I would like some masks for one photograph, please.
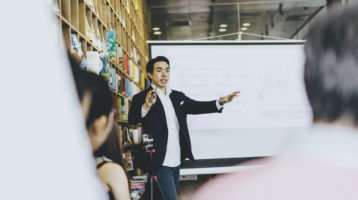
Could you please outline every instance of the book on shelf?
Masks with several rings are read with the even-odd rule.
[[[129,131],[127,127],[124,126],[121,128],[122,146],[125,147],[129,145],[132,144],[131,139],[129,137]]]
[[[130,60],[128,62],[128,73],[129,77],[133,78],[134,73],[133,66],[133,62],[134,61]]]
[[[123,17],[122,15],[121,20],[124,28],[125,27],[126,29],[125,16],[125,12],[122,12]]]
[[[87,62],[88,64],[87,69],[90,71],[95,73],[99,75],[103,68],[104,68],[103,63],[101,60],[101,57],[98,51],[87,51]]]
[[[119,97],[117,99],[117,104],[118,118],[116,119],[120,119],[118,120],[122,119],[122,115],[123,115],[121,108],[121,99],[123,98]]]
[[[125,75],[122,75],[121,84],[122,82],[121,87],[121,91],[120,91],[122,95],[126,96],[126,79]]]
[[[133,144],[140,144],[142,135],[141,132],[142,134],[142,129],[140,128],[134,128],[136,129],[131,129],[129,130],[131,134],[130,134],[132,138]]]
[[[123,68],[123,52],[122,47],[121,47],[117,45],[117,60],[116,58],[117,63],[115,64],[118,64],[120,68],[124,69]]]
[[[138,66],[134,65],[134,75],[135,75],[133,79],[136,81],[134,82],[140,83],[141,79],[140,81],[141,75],[141,73]]]
[[[97,39],[97,43],[98,43],[97,45],[100,52],[107,52],[107,44],[105,40],[104,41],[100,33],[98,31],[97,37],[96,35]]]
[[[139,7],[138,0],[135,0],[134,2],[135,8],[134,6],[135,10],[138,10]]]
[[[123,99],[124,103],[124,107],[123,111],[124,109],[124,114],[123,118],[124,120],[128,120],[129,106],[129,100],[126,98]]]
[[[130,187],[131,190],[139,189],[144,191],[145,189],[145,183],[139,182],[140,183],[136,182],[131,182]]]
[[[133,55],[132,53],[134,60],[134,61],[138,66],[138,60],[139,56],[138,58],[139,54],[137,52],[135,47],[133,47]]]
[[[114,102],[113,106],[114,116],[115,119],[118,119],[119,115],[118,104],[117,103],[118,101],[117,98],[116,94],[113,98],[113,102]]]
[[[135,41],[135,35],[133,29],[132,32],[132,38],[135,43],[136,39]]]
[[[143,89],[145,86],[145,74],[144,73],[140,73],[140,82]]]
[[[72,55],[80,60],[80,66],[82,69],[88,66],[87,60],[86,59],[83,53],[82,49],[81,44],[78,40],[77,35],[72,33],[71,36],[71,53]]]
[[[125,107],[125,98],[121,98],[120,111],[121,111],[120,115],[120,119],[122,120],[126,120],[126,115],[127,115]]]
[[[131,97],[131,88],[130,90],[131,85],[131,81],[126,77],[126,81],[125,79],[126,83],[125,82],[126,91],[126,95],[127,97]]]
[[[120,84],[121,76],[117,74],[115,74],[116,78],[115,83],[115,91],[117,91],[118,92],[121,85]]]
[[[127,2],[126,6],[128,14],[130,14],[130,5],[129,7],[130,3],[129,5],[129,0],[127,0]]]
[[[140,175],[142,176],[132,176],[131,178],[131,182],[138,182],[136,181],[141,182],[142,182],[146,183],[148,180],[148,176],[144,175]]]
[[[110,30],[112,31],[107,31],[107,47],[108,55],[110,59],[110,60],[115,62],[115,59],[117,55],[117,44],[116,35],[116,31]]]
[[[115,91],[116,89],[116,81],[117,83],[116,78],[117,80],[116,72],[114,68],[110,68],[109,71],[110,72],[109,79],[109,85],[111,89]]]
[[[98,10],[95,6],[93,2],[93,0],[83,0],[85,1],[92,11],[98,15],[99,15]]]
[[[95,40],[95,35],[94,30],[92,25],[90,25],[87,19],[87,16],[85,16],[85,35],[86,39],[92,42]]]
[[[133,166],[133,162],[132,160],[131,153],[123,153],[123,159],[125,168],[129,171],[133,170],[134,169]]]
[[[124,69],[125,73],[129,74],[128,73],[128,68],[129,60],[127,59],[129,59],[127,54],[125,52],[123,56],[124,65]]]
[[[111,30],[112,28],[112,24],[111,15],[110,8],[111,7],[107,6],[107,9],[104,14],[106,15],[103,17],[105,20],[107,25]]]

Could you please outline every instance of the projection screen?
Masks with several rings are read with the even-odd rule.
[[[191,98],[197,100],[215,100],[232,92],[239,90],[241,94],[232,103],[225,105],[222,114],[188,115],[188,122],[194,156],[197,159],[239,158],[269,156],[276,155],[284,144],[288,143],[298,133],[310,126],[312,119],[312,113],[305,92],[303,80],[304,55],[303,50],[304,41],[267,41],[239,42],[235,41],[223,42],[159,42],[149,41],[150,58],[161,55],[166,56],[170,61],[171,71],[169,85],[171,89],[182,91]]]

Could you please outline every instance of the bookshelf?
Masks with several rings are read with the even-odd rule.
[[[149,8],[146,1],[132,0],[53,0],[53,4],[52,8],[57,17],[66,48],[73,52],[75,48],[77,54],[89,63],[89,59],[95,54],[99,55],[106,54],[108,59],[104,61],[108,69],[108,79],[114,98],[115,103],[114,108],[116,115],[116,120],[120,125],[120,135],[122,147],[127,148],[123,145],[133,145],[135,140],[129,136],[137,135],[140,130],[139,126],[130,126],[127,119],[130,103],[132,100],[133,95],[145,89],[145,65],[149,60],[147,41],[149,36],[149,20],[148,16]]]
[[[147,21],[144,21],[144,13],[149,11],[146,3],[136,0],[56,0],[57,6],[54,10],[58,19],[62,31],[65,44],[68,49],[71,49],[71,37],[76,37],[79,43],[85,59],[89,51],[103,52],[107,49],[98,43],[106,44],[108,38],[106,38],[108,31],[115,31],[116,39],[117,51],[122,51],[118,54],[126,56],[127,61],[123,61],[123,58],[118,58],[110,59],[109,64],[114,73],[122,78],[128,79],[130,84],[134,84],[139,89],[128,95],[124,92],[125,88],[118,88],[119,90],[114,89],[113,94],[118,97],[131,101],[131,97],[139,91],[144,90],[145,84],[145,64],[148,60],[148,47],[146,43],[149,31],[148,30]],[[126,62],[130,64],[129,68],[138,68],[133,70],[124,67]],[[121,123],[128,123],[124,120],[117,120]],[[122,87],[125,85],[118,84]],[[138,73],[140,74],[138,79]]]

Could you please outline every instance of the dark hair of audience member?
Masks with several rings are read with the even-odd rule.
[[[331,11],[331,15],[327,16],[313,27],[307,39],[305,47],[306,58],[304,74],[304,78],[307,95],[313,110],[314,122],[318,121],[333,122],[341,119],[350,120],[353,125],[358,125],[358,36],[358,14],[357,16],[358,4],[345,10],[339,9]]]
[[[74,77],[78,94],[78,95],[81,102],[86,91],[91,94],[91,102],[89,110],[88,118],[86,119],[86,123],[87,129],[95,120],[103,115],[108,116],[113,108],[113,97],[111,92],[106,81],[103,77],[93,73],[80,69],[79,62],[69,55],[71,67]]]
[[[113,127],[107,139],[99,149],[94,153],[95,157],[101,157],[103,156],[110,159],[114,162],[118,164],[119,164],[126,172],[124,164],[122,157],[122,153],[121,149],[119,133],[119,128],[116,122],[114,122]],[[128,175],[127,172],[126,173],[128,179]]]

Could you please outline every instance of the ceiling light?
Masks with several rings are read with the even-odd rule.
[[[225,28],[229,26],[226,24],[220,24],[219,27],[221,28]]]
[[[153,27],[152,30],[155,31],[159,31],[161,29],[158,27]]]
[[[241,30],[244,31],[248,30],[248,28],[246,27],[242,27]]]
[[[248,23],[243,23],[243,26],[247,27],[251,25],[251,24],[247,22]]]
[[[156,31],[152,34],[157,35],[161,35],[162,32],[160,31]]]
[[[219,32],[226,32],[226,28],[221,28],[220,27]]]

